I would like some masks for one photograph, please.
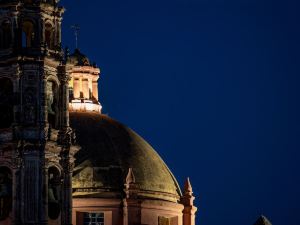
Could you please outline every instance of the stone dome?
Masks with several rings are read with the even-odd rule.
[[[177,202],[181,195],[180,188],[175,178],[167,166],[154,149],[142,138],[131,129],[112,119],[107,116],[96,113],[88,112],[70,112],[70,119],[71,127],[75,130],[77,138],[77,143],[82,149],[75,155],[76,161],[76,165],[73,176],[73,197],[96,198],[103,198],[107,197],[120,198],[123,194],[125,179],[130,167],[132,169],[139,192],[138,197],[148,199],[156,199]]]
[[[87,56],[82,53],[81,53],[79,49],[75,49],[74,53],[71,54],[68,60],[68,62],[76,66],[90,66],[90,62]]]

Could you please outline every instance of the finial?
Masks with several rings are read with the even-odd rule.
[[[127,175],[126,178],[126,184],[130,184],[135,183],[135,177],[133,171],[132,167],[131,169],[130,167]]]
[[[263,215],[262,214],[254,224],[255,225],[272,225],[270,221]]]
[[[190,181],[190,180],[191,179],[187,178],[184,185],[183,196],[181,198],[181,202],[186,206],[193,206],[193,202],[195,198],[193,195],[192,187]]]
[[[192,192],[192,188],[189,177],[187,177],[187,178],[184,185],[184,194],[192,195],[193,191]]]
[[[72,28],[74,30],[75,40],[75,44],[77,50],[78,48],[78,40],[79,36],[80,26],[77,24],[75,24],[71,26],[71,30]]]

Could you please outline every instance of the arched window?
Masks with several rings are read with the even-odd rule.
[[[48,118],[48,122],[51,128],[52,128],[56,129],[58,124],[57,125],[58,117],[58,88],[55,82],[51,81],[48,81],[47,84],[47,104]]]
[[[6,78],[0,78],[0,129],[7,128],[9,128],[11,125],[13,121],[13,85],[10,79]]]
[[[60,215],[61,211],[60,212],[61,192],[61,178],[60,171],[55,167],[53,166],[49,168],[48,173],[48,213],[49,219],[54,220],[58,219]]]
[[[0,167],[0,222],[7,219],[8,218],[10,213],[12,210],[12,174],[10,169],[6,167]]]
[[[34,27],[33,23],[29,21],[24,21],[22,27],[22,47],[32,47],[34,41],[35,35],[34,31]]]
[[[0,48],[2,49],[6,49],[10,47],[12,39],[12,33],[11,35],[12,30],[10,21],[8,20],[6,20],[1,23],[0,33],[1,37]]]
[[[53,47],[53,28],[51,24],[50,23],[46,23],[45,26],[45,41],[47,45],[50,48],[48,49],[53,49],[54,45]]]

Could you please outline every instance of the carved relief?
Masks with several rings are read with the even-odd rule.
[[[35,88],[28,88],[25,90],[24,97],[24,105],[23,103],[24,111],[24,122],[28,124],[29,123],[35,123],[36,119],[36,92]]]
[[[49,219],[54,220],[55,220],[60,216],[61,210],[60,212],[61,204],[61,178],[60,172],[56,167],[52,166],[54,167],[50,167],[48,173],[48,213]]]

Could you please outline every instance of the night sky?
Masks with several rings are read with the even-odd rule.
[[[61,4],[67,8],[63,25],[64,45],[74,49],[74,36],[69,26],[78,23],[81,27],[79,42],[80,49],[102,69],[99,94],[104,113],[120,121],[133,129],[148,141],[159,153],[182,185],[186,175],[191,179],[198,208],[197,225],[252,225],[260,214],[265,214],[274,225],[300,225],[300,123],[299,90],[300,78],[300,5],[297,1],[245,0],[133,0],[129,1],[119,0],[70,1],[62,0]]]

